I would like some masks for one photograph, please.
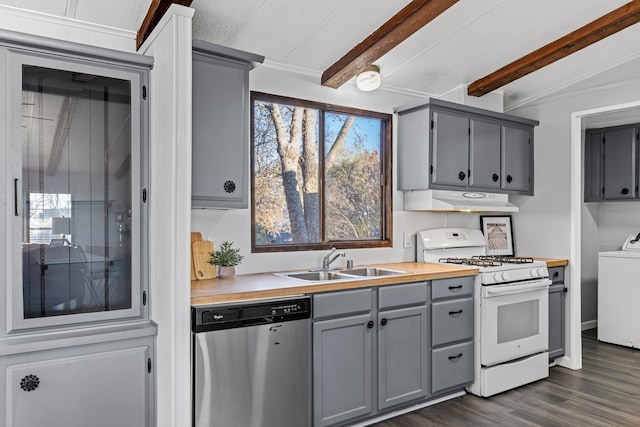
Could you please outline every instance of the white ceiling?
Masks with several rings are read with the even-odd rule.
[[[440,96],[464,84],[469,84],[493,71],[623,5],[627,0],[461,0],[425,27],[376,62],[381,68],[384,89],[430,96]],[[232,0],[194,0],[191,7],[195,9],[193,32],[195,38],[263,55],[269,63],[317,75],[318,85],[322,72],[330,66],[407,4],[410,0]],[[640,57],[640,24],[636,24],[574,54],[503,87],[505,108],[509,110],[527,102],[552,93]],[[139,29],[152,0],[0,0],[0,4],[23,8],[134,31]]]

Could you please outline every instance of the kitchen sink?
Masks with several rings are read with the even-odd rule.
[[[371,278],[383,276],[388,276],[406,273],[403,271],[379,268],[364,267],[362,268],[348,269],[327,271],[327,270],[296,272],[275,273],[275,275],[300,280],[312,282],[322,282],[344,280],[354,280],[366,278]]]
[[[344,274],[334,271],[310,271],[306,272],[282,273],[276,273],[282,276],[300,280],[311,281],[327,281],[356,279],[353,275],[348,275]]]
[[[340,270],[340,273],[350,275],[368,277],[387,276],[400,274],[404,274],[407,272],[396,270],[377,268],[364,267],[362,268]]]

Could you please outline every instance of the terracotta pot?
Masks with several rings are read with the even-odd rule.
[[[218,266],[218,277],[223,278],[230,278],[235,276],[235,267],[233,266]]]

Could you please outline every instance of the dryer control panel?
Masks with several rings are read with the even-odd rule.
[[[623,252],[624,251],[640,251],[640,233],[636,234],[633,234],[628,237],[622,247]]]

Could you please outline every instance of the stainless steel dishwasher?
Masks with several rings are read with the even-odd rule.
[[[310,318],[311,306],[309,296],[273,300],[255,300],[246,302],[192,307],[193,357],[193,422],[195,427],[296,427],[311,425],[311,389]]]

